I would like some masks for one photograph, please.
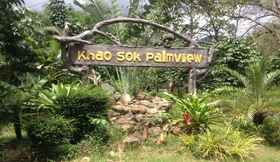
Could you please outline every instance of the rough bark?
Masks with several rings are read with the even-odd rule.
[[[183,35],[169,28],[159,24],[142,19],[135,18],[121,17],[117,17],[119,18],[115,18],[107,20],[102,21],[96,24],[95,25],[91,30],[88,30],[82,33],[75,36],[55,36],[56,39],[62,42],[80,42],[88,44],[92,42],[83,39],[87,36],[90,36],[96,34],[104,36],[110,39],[113,43],[118,44],[120,44],[120,41],[115,38],[112,34],[103,32],[101,29],[107,26],[108,26],[119,23],[133,23],[149,25],[167,32],[170,33],[174,34],[174,36],[181,39],[187,43],[188,45],[197,46],[197,43],[193,41],[190,37]]]

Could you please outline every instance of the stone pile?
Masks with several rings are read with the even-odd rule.
[[[110,110],[108,115],[111,122],[112,123],[117,125],[129,134],[127,138],[123,141],[129,143],[138,141],[143,140],[151,136],[158,136],[163,132],[164,121],[161,121],[160,118],[161,114],[167,112],[171,107],[171,103],[159,97],[143,96],[139,96],[134,99],[127,105],[123,105],[122,103],[118,102],[112,106],[112,109]],[[155,120],[159,119],[159,121]]]

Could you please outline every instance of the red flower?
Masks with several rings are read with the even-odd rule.
[[[188,127],[190,124],[191,126],[191,115],[190,117],[189,113],[185,113],[187,112],[183,113],[184,124]]]

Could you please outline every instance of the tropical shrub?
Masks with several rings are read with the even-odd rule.
[[[258,128],[257,127],[250,117],[244,115],[240,115],[238,116],[233,118],[233,120],[231,122],[232,127],[241,131],[242,131],[247,134],[251,134],[252,135],[257,133],[258,132]]]
[[[106,132],[106,115],[107,109],[109,105],[109,98],[103,90],[99,88],[85,85],[76,84],[70,85],[59,84],[57,85],[53,85],[51,89],[46,90],[40,93],[38,99],[34,99],[34,103],[38,105],[40,111],[47,112],[53,114],[58,114],[62,116],[67,119],[71,120],[74,128],[75,128],[71,141],[72,143],[76,143],[80,140],[86,135],[91,135],[96,136],[98,140],[105,141],[109,138]]]
[[[235,158],[240,159],[244,161],[245,159],[250,157],[254,155],[254,150],[256,149],[256,145],[259,143],[260,139],[256,137],[252,136],[248,136],[237,130],[231,127],[226,128],[221,128],[214,131],[208,131],[202,134],[196,135],[192,135],[190,136],[186,135],[182,137],[183,142],[187,147],[187,148],[191,150],[194,155],[198,157],[208,159],[223,160],[231,158]]]
[[[164,96],[168,99],[175,102],[175,106],[176,113],[176,118],[180,117],[186,127],[188,132],[195,133],[204,132],[209,129],[210,129],[210,125],[214,125],[220,122],[221,117],[222,117],[220,112],[215,108],[210,106],[210,104],[206,102],[206,97],[199,97],[194,95],[181,97],[178,97],[168,93],[164,93]]]
[[[260,102],[263,98],[266,91],[272,84],[275,78],[279,76],[280,74],[280,70],[276,70],[268,73],[268,69],[266,67],[266,62],[263,60],[256,60],[256,61],[252,63],[247,67],[245,71],[245,75],[242,74],[234,70],[227,68],[222,68],[231,75],[237,78],[244,86],[246,90],[246,94],[253,97],[257,102]]]
[[[61,116],[51,116],[53,117],[44,118],[40,118],[36,119],[29,124],[27,130],[28,137],[31,139],[32,143],[36,145],[51,146],[55,146],[69,143],[72,137],[73,131],[74,133],[74,128],[72,124],[71,125],[71,121],[66,119]]]
[[[280,116],[279,114],[275,114],[270,116],[269,116],[264,119],[263,124],[261,127],[261,133],[262,133],[264,138],[271,144],[278,145],[280,144]]]
[[[202,81],[201,86],[205,88],[210,88],[208,89],[216,88],[222,86],[239,86],[240,84],[238,80],[234,77],[223,71],[221,67],[227,67],[225,68],[235,69],[237,72],[242,73],[245,71],[246,67],[256,60],[258,60],[261,56],[259,52],[255,49],[253,44],[252,43],[252,42],[247,39],[224,39],[226,40],[219,41],[216,45],[215,49],[216,49],[214,54],[215,58],[213,61],[212,65],[210,67],[209,72],[206,78]]]

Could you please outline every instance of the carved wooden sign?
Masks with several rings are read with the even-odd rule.
[[[133,47],[114,46],[102,45],[95,45],[77,44],[70,47],[68,52],[70,61],[71,64],[78,65],[106,65],[129,66],[136,66],[159,67],[188,67],[203,68],[207,67],[209,63],[208,60],[209,55],[209,50],[201,48],[155,48]]]

